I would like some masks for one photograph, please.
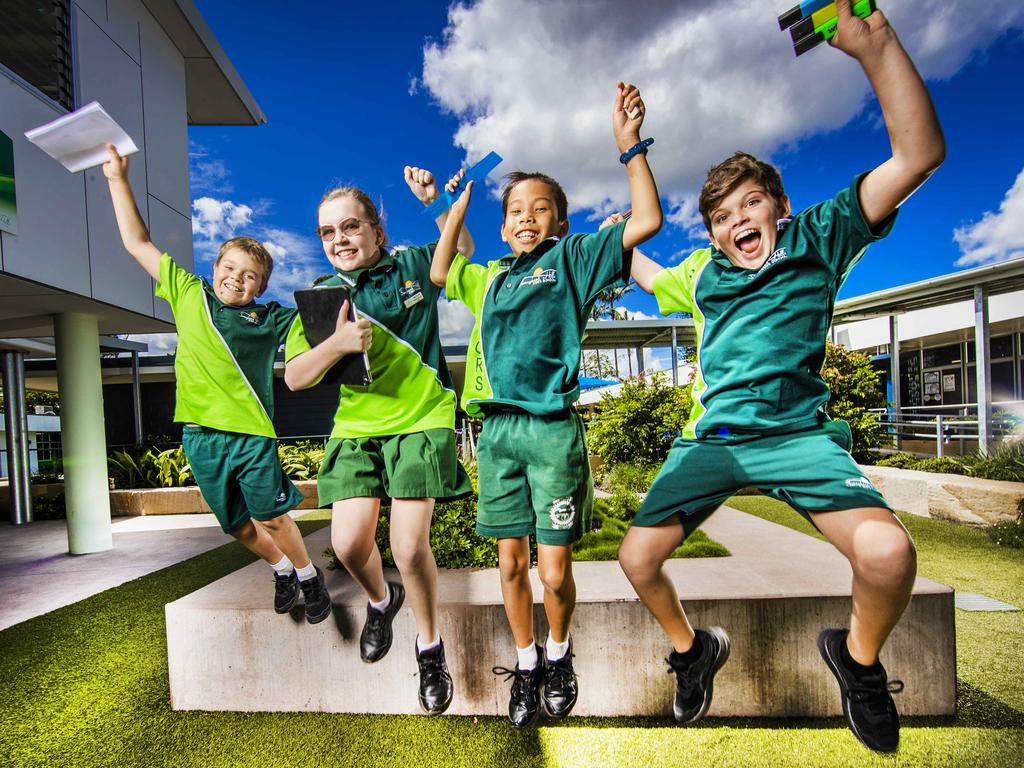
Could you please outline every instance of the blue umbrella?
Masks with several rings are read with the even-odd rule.
[[[607,380],[584,376],[579,376],[579,383],[581,391],[603,386],[611,385],[619,383],[617,380]]]

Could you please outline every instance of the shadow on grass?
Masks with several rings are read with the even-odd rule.
[[[958,679],[957,684],[957,714],[946,716],[900,716],[901,724],[908,727],[921,728],[946,728],[950,727],[1004,729],[1024,729],[1024,713],[995,698],[978,688]],[[780,728],[795,727],[803,729],[846,729],[846,724],[840,716],[826,718],[808,718],[802,717],[780,718],[707,718],[700,721],[699,727],[707,729],[722,728]],[[639,717],[602,718],[588,717],[574,717],[571,722],[557,723],[542,723],[546,727],[557,727],[561,725],[584,726],[597,729],[610,728],[681,728],[671,718]]]

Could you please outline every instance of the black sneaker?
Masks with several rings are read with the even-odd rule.
[[[424,712],[429,715],[435,715],[443,713],[449,706],[453,697],[453,682],[446,665],[443,641],[437,647],[421,652],[417,649],[416,654],[420,677],[419,690],[419,703]]]
[[[846,643],[848,629],[829,628],[822,631],[818,639],[819,652],[839,683],[844,716],[851,731],[868,748],[880,752],[896,752],[899,742],[899,718],[891,694],[903,691],[903,682],[898,680],[889,682],[884,668],[878,665],[879,673],[858,677],[847,667],[842,658],[842,646]]]
[[[543,682],[544,686],[543,697],[544,708],[548,715],[556,719],[564,718],[569,714],[577,701],[578,693],[577,676],[574,671],[572,661],[572,640],[570,635],[568,651],[565,656],[555,661],[545,659]]]
[[[538,646],[538,663],[536,668],[532,670],[521,670],[518,666],[513,670],[498,666],[491,668],[494,674],[506,676],[506,680],[513,679],[509,704],[509,719],[512,725],[517,728],[523,728],[535,723],[541,707],[541,695],[540,691],[544,677],[544,659],[543,650]]]
[[[687,663],[679,659],[680,654],[673,651],[666,660],[670,667],[669,673],[675,673],[677,678],[673,709],[675,721],[682,723],[693,723],[705,715],[712,701],[714,676],[729,657],[730,649],[730,638],[721,627],[712,627],[707,630],[697,629],[696,634],[701,640],[702,649],[700,657],[692,663]]]
[[[401,584],[393,582],[386,582],[390,597],[390,603],[384,611],[378,611],[368,604],[367,609],[367,616],[360,638],[360,654],[363,661],[367,663],[372,663],[381,659],[390,649],[393,637],[392,630],[392,621],[404,602],[405,590]]]
[[[291,572],[285,575],[275,573],[275,590],[274,609],[277,614],[286,614],[294,607],[298,600],[299,592],[298,581],[296,573],[293,569]]]
[[[306,619],[309,624],[315,624],[321,622],[330,615],[332,610],[331,597],[325,586],[324,579],[324,572],[316,565],[316,577],[306,580],[299,580],[299,585],[304,595],[305,613]]]

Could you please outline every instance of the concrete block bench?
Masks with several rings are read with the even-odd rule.
[[[406,606],[395,619],[395,642],[388,656],[372,666],[359,661],[358,638],[365,614],[365,597],[346,573],[329,570],[327,580],[334,602],[334,619],[312,626],[305,624],[301,612],[281,617],[272,611],[272,579],[266,565],[257,562],[166,606],[168,651],[172,707],[193,710],[418,713],[413,617]],[[670,560],[671,571],[692,620],[699,626],[722,625],[732,637],[732,655],[717,677],[710,716],[816,716],[840,714],[839,689],[818,654],[815,640],[822,627],[848,623],[851,571],[846,561],[827,543],[725,507],[705,524],[707,533],[733,551],[730,558]],[[637,715],[670,717],[674,682],[663,659],[670,651],[656,622],[642,606],[615,561],[575,563],[578,598],[573,631],[580,696],[574,715]],[[510,684],[490,673],[492,665],[514,666],[515,651],[502,606],[497,571],[443,571],[440,580],[440,625],[456,690],[449,714],[505,716]],[[955,664],[953,591],[947,587],[918,578],[910,606],[882,654],[890,676],[907,684],[896,703],[903,715],[952,714],[955,708]],[[306,537],[310,553],[319,553],[330,543],[327,528]],[[535,609],[538,638],[547,631],[539,601]],[[534,572],[535,600],[543,594]]]
[[[197,486],[182,487],[114,490],[110,492],[111,516],[116,517],[158,515],[193,514],[211,513],[210,509]],[[315,480],[302,480],[293,482],[304,498],[297,509],[314,509],[318,507],[318,498]]]

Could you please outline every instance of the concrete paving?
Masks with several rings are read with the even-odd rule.
[[[308,626],[300,608],[290,617],[273,614],[269,591],[254,563],[166,606],[171,703],[175,709],[417,713],[413,616],[404,608],[395,619],[393,647],[387,658],[370,666],[359,661],[358,635],[365,616],[365,595],[344,571],[328,571],[327,581],[334,603],[334,620]],[[851,572],[848,563],[831,545],[792,530],[725,507],[705,523],[706,532],[731,550],[731,558],[669,560],[668,568],[695,625],[727,627],[733,641],[731,658],[716,680],[711,715],[790,716],[834,715],[840,712],[839,689],[817,653],[816,638],[822,627],[849,624]],[[578,599],[574,622],[575,667],[580,679],[579,715],[670,715],[674,682],[662,660],[670,650],[658,625],[638,600],[616,562],[585,562],[574,565]],[[497,569],[441,571],[439,622],[457,692],[449,713],[503,715],[507,706],[509,684],[490,673],[492,664],[515,665],[514,647],[503,611]],[[955,657],[952,589],[919,577],[910,606],[881,655],[891,674],[907,683],[897,705],[904,714],[951,714],[955,706]],[[532,572],[538,638],[545,636],[541,591],[535,568]],[[318,553],[330,540],[326,528],[307,537],[309,551]]]
[[[177,563],[227,543],[233,540],[222,532],[213,514],[190,514],[158,517],[116,518],[112,522],[114,548],[105,552],[83,555],[69,555],[66,521],[40,521],[20,526],[0,523],[0,588],[4,597],[0,610],[0,630]],[[294,512],[294,517],[305,512]]]

